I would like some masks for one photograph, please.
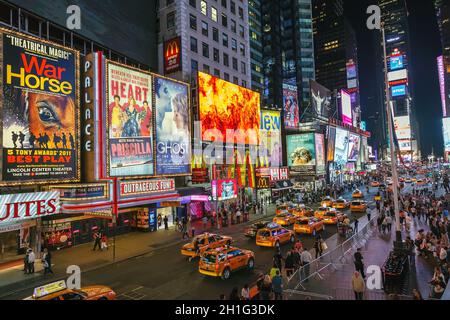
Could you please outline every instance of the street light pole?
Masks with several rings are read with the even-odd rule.
[[[384,22],[381,29],[382,33],[382,41],[384,56],[385,80],[386,105],[388,128],[390,143],[391,165],[392,176],[393,184],[393,193],[395,214],[396,226],[396,239],[397,243],[401,243],[402,241],[401,229],[399,213],[398,188],[397,160],[396,156],[394,140],[394,136],[392,128],[393,126],[390,94],[388,76],[388,71],[387,54],[385,33]]]

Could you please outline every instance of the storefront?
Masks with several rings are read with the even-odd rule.
[[[287,200],[287,198],[290,194],[293,189],[294,185],[290,180],[280,180],[282,181],[277,181],[272,189],[272,201],[280,200],[283,201]]]

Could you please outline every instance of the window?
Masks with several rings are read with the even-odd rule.
[[[217,10],[215,7],[211,7],[211,19],[215,22],[217,22],[218,21]]]
[[[245,49],[245,45],[242,43],[240,43],[240,52],[242,56],[245,56],[246,51]]]
[[[244,80],[242,80],[242,85],[243,87],[247,87],[247,82]]]
[[[175,11],[168,13],[167,16],[166,21],[167,25],[167,29],[171,29],[171,28],[175,27]]]
[[[219,42],[219,33],[217,28],[213,27],[213,40],[217,42]]]
[[[218,69],[214,69],[214,76],[218,77],[219,79],[220,77],[220,70]]]
[[[218,49],[214,48],[213,49],[213,60],[216,62],[220,62],[220,58],[219,56],[220,54]]]
[[[228,25],[227,19],[227,15],[223,13],[222,14],[222,25],[223,27],[227,27]]]
[[[191,36],[190,41],[190,49],[191,51],[196,53],[198,52],[197,39]]]
[[[236,58],[232,58],[232,61],[233,69],[237,71],[238,69],[238,60]]]
[[[232,50],[236,52],[237,52],[237,43],[236,39],[232,38],[231,45]]]
[[[201,8],[201,13],[206,16],[207,14],[207,5],[206,1],[201,0],[203,1],[200,2]]]
[[[227,47],[228,49],[228,35],[224,33],[223,34],[223,46]]]
[[[209,74],[210,73],[210,69],[209,65],[204,64],[203,67],[203,71]]]
[[[191,14],[190,17],[190,28],[194,30],[197,30],[197,20],[196,16]]]
[[[196,0],[189,0],[189,4],[194,8],[196,8]]]
[[[228,73],[224,73],[224,80],[229,81],[230,81],[230,75]]]
[[[202,43],[202,53],[204,57],[209,58],[209,45],[205,43]]]
[[[227,0],[221,0],[221,3],[224,8],[227,8]]]
[[[239,25],[239,35],[243,38],[245,38],[245,31],[244,27],[245,26]]]
[[[238,85],[239,83],[239,79],[237,77],[233,77],[233,83]]]
[[[240,19],[242,19],[243,21],[244,17],[244,12],[242,7],[239,7],[239,15]]]
[[[198,71],[198,63],[197,61],[192,59],[191,62],[191,70],[195,72]]]
[[[241,62],[241,74],[242,72],[245,76],[246,72],[246,63],[245,62]]]
[[[235,3],[236,2],[232,1],[230,3],[230,11],[234,14],[236,14],[236,8]]]
[[[202,34],[207,37],[208,37],[208,24],[206,22],[202,21],[201,26],[202,24]]]
[[[223,64],[227,67],[229,67],[229,57],[227,53],[223,53]]]
[[[236,33],[236,20],[235,22],[232,18],[231,21],[231,31],[235,33]]]

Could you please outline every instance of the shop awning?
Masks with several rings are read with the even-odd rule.
[[[283,180],[275,183],[275,188],[274,186],[273,191],[279,191],[291,189],[293,188],[293,183],[289,180]]]

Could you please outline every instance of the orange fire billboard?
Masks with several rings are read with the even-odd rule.
[[[176,72],[181,70],[181,37],[177,37],[172,39],[165,42],[164,45],[164,71],[165,75]]]
[[[198,76],[199,98],[199,107],[200,119],[202,126],[202,138],[207,141],[227,142],[227,130],[232,130],[238,142],[255,145],[259,143],[260,117],[260,94],[256,92],[223,80],[205,73],[199,72]]]

